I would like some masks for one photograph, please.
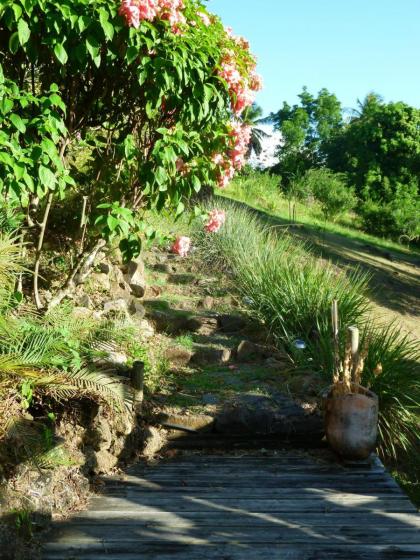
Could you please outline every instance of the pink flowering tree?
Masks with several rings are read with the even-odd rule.
[[[241,112],[253,102],[254,94],[262,85],[255,71],[255,61],[245,40],[235,36],[197,0],[8,0],[0,4],[0,74],[9,86],[0,90],[0,123],[7,122],[8,126],[0,137],[0,189],[26,216],[24,227],[25,241],[36,246],[34,291],[38,307],[43,306],[36,288],[44,237],[48,234],[51,213],[70,200],[75,206],[78,227],[67,232],[69,246],[74,255],[74,267],[54,301],[58,303],[69,291],[98,251],[117,238],[127,260],[139,253],[141,240],[148,231],[144,218],[146,210],[172,208],[177,215],[183,212],[186,200],[204,185],[223,187],[243,165],[251,131],[240,122]],[[36,111],[40,106],[52,130],[36,127]],[[22,102],[10,104],[10,90]]]

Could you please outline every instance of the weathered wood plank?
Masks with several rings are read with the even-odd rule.
[[[149,509],[169,511],[204,511],[213,509],[218,510],[240,510],[250,512],[305,512],[342,511],[348,508],[359,511],[373,511],[416,512],[414,506],[405,498],[379,497],[367,498],[362,496],[358,497],[341,496],[337,494],[332,500],[327,500],[322,497],[318,498],[286,499],[252,499],[234,498],[228,499],[212,498],[208,499],[190,496],[185,496],[175,501],[169,498],[153,497],[144,497],[128,499],[113,497],[95,498],[91,503],[91,507],[105,511],[112,510],[117,508],[124,511],[141,510],[145,511]]]
[[[420,517],[413,506],[377,460],[371,468],[359,465],[353,469],[320,461],[296,454],[275,459],[262,457],[240,458],[210,456],[177,459],[154,466],[137,465],[121,477],[106,477],[102,492],[91,500],[89,511],[78,514],[71,522],[57,523],[44,552],[43,560],[175,560],[272,560],[344,560],[378,560],[420,557]]]
[[[207,486],[228,485],[231,487],[278,487],[282,486],[291,487],[300,487],[309,485],[315,488],[327,484],[334,488],[346,487],[351,487],[355,488],[369,485],[384,484],[388,483],[391,487],[398,487],[395,483],[387,479],[380,476],[376,477],[363,476],[357,477],[350,477],[333,475],[327,476],[309,475],[306,477],[282,475],[276,476],[270,476],[269,472],[266,476],[261,472],[254,476],[243,476],[219,477],[216,475],[206,478],[202,478],[196,475],[172,477],[169,476],[161,477],[156,476],[147,478],[137,477],[137,485],[141,485],[145,486],[154,484],[168,487],[173,486],[185,486],[192,487]],[[129,479],[125,482],[134,484],[136,482]]]
[[[308,531],[308,526],[287,524],[274,526],[262,526],[232,527],[219,525],[184,528],[162,525],[149,525],[142,527],[135,523],[113,526],[106,534],[100,524],[81,525],[73,523],[61,526],[55,533],[55,543],[68,544],[104,543],[106,547],[115,548],[119,545],[121,550],[133,547],[136,543],[140,545],[161,542],[171,542],[177,544],[213,544],[220,543],[231,544],[238,543],[273,544],[316,543],[320,541],[327,541],[332,544],[355,544],[366,545],[379,543],[388,544],[395,542],[403,542],[407,544],[418,544],[418,534],[410,528],[394,528],[392,532],[386,527],[370,526],[366,527],[338,526],[333,529],[332,526],[313,525]]]
[[[105,480],[103,485],[104,489],[125,486],[130,486],[134,488],[155,488],[164,487],[169,488],[172,486],[179,487],[181,481],[181,487],[186,485],[198,487],[233,486],[231,487],[240,486],[243,488],[250,488],[261,487],[270,488],[273,486],[286,486],[287,488],[302,487],[314,487],[345,488],[346,486],[354,488],[376,488],[377,485],[389,488],[400,488],[394,480],[384,477],[380,477],[373,479],[365,477],[355,479],[350,476],[335,477],[329,476],[324,476],[319,479],[307,478],[284,477],[270,478],[269,476],[265,477],[260,472],[259,476],[244,478],[234,476],[206,477],[175,476],[159,479],[151,479],[147,477],[129,477],[112,480]],[[314,481],[320,484],[313,485]],[[261,484],[262,479],[265,483]]]
[[[315,549],[313,545],[308,546],[284,545],[256,546],[258,545],[238,546],[175,546],[171,544],[137,547],[130,552],[114,551],[107,549],[103,545],[94,550],[81,546],[69,550],[66,546],[50,548],[50,552],[44,556],[44,560],[74,560],[77,553],[77,560],[172,560],[176,558],[186,560],[299,560],[400,560],[409,558],[419,560],[420,556],[420,545],[407,545],[403,543],[398,543],[394,545],[342,546],[324,544],[320,543]]]
[[[129,512],[116,510],[109,512],[98,510],[90,510],[77,514],[72,518],[76,524],[90,524],[99,520],[103,526],[118,524],[132,523],[152,525],[163,524],[187,527],[205,525],[212,525],[216,523],[225,526],[257,526],[269,524],[274,526],[286,523],[307,526],[318,525],[335,527],[347,524],[362,526],[374,525],[385,526],[393,526],[397,528],[420,528],[420,516],[416,513],[405,513],[383,512],[376,514],[361,512],[354,512],[350,509],[343,513],[295,513],[283,512],[280,518],[270,517],[269,521],[263,516],[256,516],[251,514],[239,512],[208,511],[202,512],[181,512],[151,511],[141,512],[133,511]]]
[[[188,495],[201,496],[220,498],[235,498],[238,494],[238,488],[232,488],[228,485],[221,486],[179,487],[171,487],[155,485],[151,487],[144,488],[133,486],[117,486],[107,487],[101,491],[101,495],[125,498],[154,495],[158,496],[163,494],[175,500],[180,498],[180,494],[188,493]],[[328,499],[337,494],[337,488],[316,488],[316,495],[313,487],[303,487],[298,489],[299,493],[297,497],[297,489],[292,487],[263,487],[257,488],[245,487],[241,489],[241,496],[249,498],[268,498],[275,499],[285,497],[304,498],[310,498],[321,495]],[[355,495],[367,497],[373,496],[384,497],[405,497],[400,489],[381,485],[358,488],[350,485],[345,488],[340,487],[339,492],[344,495]]]
[[[306,474],[333,475],[342,475],[354,476],[367,475],[372,476],[376,475],[385,476],[383,470],[378,467],[370,469],[341,469],[330,466],[318,465],[310,465],[294,466],[284,465],[278,466],[274,465],[270,465],[263,468],[264,473],[277,475],[287,473],[291,475],[296,474],[303,476]],[[194,473],[194,468],[185,466],[181,467],[170,466],[163,468],[158,468],[159,476],[184,475]],[[227,476],[238,473],[238,464],[221,468],[217,468],[217,473],[223,476]],[[136,476],[157,476],[156,469],[148,468],[144,468],[129,473]],[[203,477],[210,476],[215,473],[215,468],[210,466],[206,467],[202,466],[198,474]],[[261,473],[257,466],[243,465],[240,470],[243,474],[254,473]]]

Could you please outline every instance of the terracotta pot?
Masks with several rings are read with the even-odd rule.
[[[332,449],[344,458],[354,460],[362,460],[367,458],[375,448],[378,434],[378,398],[374,393],[363,387],[358,386],[351,389],[356,392],[335,396],[331,389],[326,397],[325,404],[325,428],[327,439]]]

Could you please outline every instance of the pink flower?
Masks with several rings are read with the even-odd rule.
[[[200,18],[206,27],[211,25],[211,21],[209,17],[206,13],[202,12],[198,12],[197,14]]]
[[[181,34],[182,32],[181,26],[186,23],[186,19],[181,10],[183,10],[185,6],[182,0],[156,0],[158,4],[159,17],[163,20],[166,20],[170,22],[172,32],[175,34]]]
[[[126,19],[127,25],[138,28],[141,20],[147,20],[151,21],[157,16],[157,8],[155,0],[123,0],[118,13]]]
[[[236,114],[239,115],[244,111],[244,109],[252,105],[255,100],[255,95],[250,89],[246,88],[241,88],[236,91],[236,99],[233,103],[233,109]]]
[[[223,154],[217,153],[215,154],[214,154],[212,158],[212,162],[216,165],[221,165],[224,161],[224,159],[222,155]]]
[[[208,232],[215,233],[219,231],[222,226],[225,222],[226,218],[225,212],[223,210],[213,209],[209,214],[208,221],[205,225],[205,230]]]
[[[172,252],[177,254],[182,257],[186,257],[191,247],[191,240],[189,237],[183,236],[178,236],[175,242],[172,246],[171,250]]]
[[[221,64],[221,68],[219,71],[219,76],[224,79],[227,83],[230,89],[232,89],[236,86],[240,84],[242,80],[242,78],[235,64],[231,62],[224,60]]]
[[[239,71],[235,58],[235,53],[230,50],[226,50],[222,59],[218,73],[219,77],[226,81],[231,99],[232,109],[236,115],[240,115],[246,107],[251,106],[255,99],[254,92],[262,88],[262,83],[261,79],[253,68],[251,72],[249,78],[243,77]],[[241,38],[241,44],[244,43],[244,47],[247,46]]]
[[[230,182],[233,178],[235,173],[235,169],[232,164],[231,162],[226,162],[225,166],[219,177],[218,182],[218,186],[221,188],[225,188]]]
[[[234,37],[235,42],[245,50],[249,51],[248,50],[250,49],[250,44],[248,40],[247,41],[244,37],[238,36],[240,37]]]
[[[119,15],[125,18],[127,25],[138,28],[142,20],[152,21],[158,17],[163,20],[169,20],[173,33],[180,33],[180,25],[185,23],[186,21],[182,11],[185,7],[182,0],[123,0],[119,9]]]
[[[263,89],[263,82],[262,77],[258,74],[254,71],[251,72],[250,77],[250,86],[251,90],[255,91],[259,91]]]
[[[243,166],[245,162],[245,157],[247,152],[251,137],[251,126],[242,125],[239,123],[232,123],[232,130],[230,134],[233,141],[233,147],[229,153],[230,158],[234,169],[240,170]]]
[[[120,16],[124,17],[126,21],[127,25],[132,26],[138,28],[140,24],[140,10],[136,2],[132,0],[123,0],[118,12]]]

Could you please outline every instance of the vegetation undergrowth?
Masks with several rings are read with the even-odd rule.
[[[62,305],[41,316],[33,307],[22,302],[14,291],[15,278],[24,269],[20,263],[19,247],[10,236],[1,235],[0,243],[0,438],[13,452],[20,461],[51,451],[51,438],[55,404],[73,398],[86,398],[101,402],[119,411],[130,404],[131,390],[117,376],[95,364],[111,349],[125,341],[129,343],[130,333],[117,322],[80,317],[73,314],[71,305]],[[38,415],[48,422],[37,422]],[[56,463],[62,460],[56,453]],[[54,458],[50,452],[49,461]]]
[[[317,232],[326,232],[339,235],[364,244],[368,244],[381,249],[394,251],[405,254],[420,254],[420,249],[414,245],[407,246],[387,238],[372,235],[363,231],[360,219],[352,212],[346,212],[339,216],[336,221],[329,221],[324,219],[318,202],[310,198],[304,201],[297,199],[288,199],[287,195],[282,195],[281,186],[281,178],[277,175],[272,175],[267,172],[254,170],[238,176],[220,193],[224,197],[245,203],[253,208],[267,212],[275,218],[280,218],[286,226],[291,220],[292,211],[291,207],[294,207],[296,223],[305,225]]]
[[[368,275],[359,270],[340,270],[332,264],[314,257],[304,244],[285,233],[265,225],[260,216],[232,201],[218,199],[218,207],[226,212],[228,219],[217,235],[208,236],[198,227],[195,232],[197,256],[213,270],[217,268],[226,272],[249,306],[252,313],[264,323],[279,346],[287,349],[294,361],[297,371],[315,372],[328,384],[332,379],[333,363],[330,308],[334,299],[339,300],[341,333],[352,325],[358,325],[362,332],[362,344],[368,347],[363,383],[378,394],[380,406],[380,435],[379,450],[384,459],[399,461],[404,454],[414,461],[418,460],[417,442],[420,407],[420,345],[401,333],[397,324],[381,325],[373,322],[367,293]],[[302,351],[296,348],[297,339],[305,341],[306,348]],[[382,364],[382,374],[377,376],[377,364]],[[345,342],[343,337],[341,344],[343,351]]]

